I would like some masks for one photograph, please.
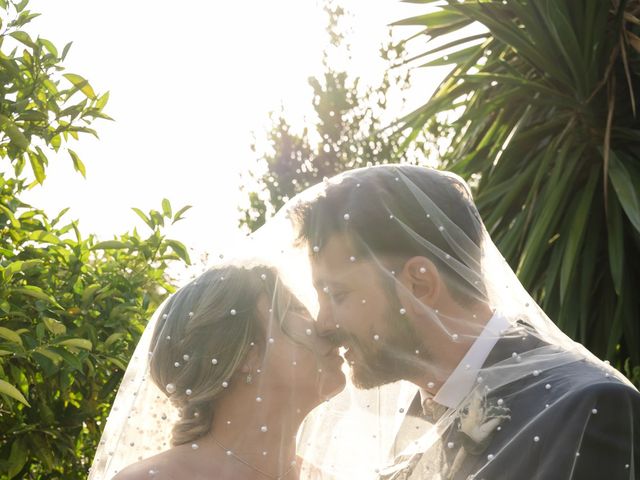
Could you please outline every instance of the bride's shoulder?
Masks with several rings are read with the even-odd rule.
[[[112,480],[183,480],[187,477],[191,480],[203,480],[223,478],[228,479],[232,478],[212,456],[203,451],[194,452],[185,446],[178,446],[154,456],[128,466],[117,474]]]
[[[179,462],[171,452],[164,452],[157,455],[130,465],[125,468],[112,478],[112,480],[178,480],[182,477],[179,475],[180,471],[176,464],[176,460]]]

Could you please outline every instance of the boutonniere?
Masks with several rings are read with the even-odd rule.
[[[492,437],[502,422],[510,419],[510,409],[505,406],[502,400],[491,402],[486,398],[486,393],[482,393],[480,389],[476,389],[472,394],[470,400],[461,410],[458,420],[458,429],[461,439],[461,446],[447,469],[443,478],[448,479],[453,479],[465,460],[468,454],[475,455],[480,455],[488,446]]]
[[[489,401],[484,393],[478,388],[473,392],[469,402],[462,410],[459,419],[459,431],[462,435],[462,442],[463,446],[467,452],[473,455],[478,455],[486,449],[493,435],[501,424],[510,418],[510,411],[501,399]]]

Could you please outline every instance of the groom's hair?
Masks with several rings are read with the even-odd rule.
[[[482,222],[467,185],[457,175],[424,167],[409,165],[381,165],[348,172],[326,183],[322,194],[299,205],[292,214],[298,226],[298,238],[310,248],[321,249],[334,234],[345,233],[359,256],[395,259],[400,268],[412,256],[425,256],[432,261],[443,275],[452,295],[459,303],[466,304],[486,297],[480,269],[483,231]],[[461,255],[460,248],[454,249],[440,230],[436,217],[445,217],[460,230],[459,234],[472,241],[474,248],[466,248]],[[480,279],[472,285],[472,279],[462,275],[440,257],[447,255],[472,272],[474,278]],[[434,218],[429,220],[426,214],[431,210]],[[433,250],[440,250],[442,255],[434,255]],[[427,249],[425,241],[431,244]],[[347,222],[344,215],[349,214]]]

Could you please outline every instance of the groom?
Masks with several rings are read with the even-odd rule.
[[[324,194],[301,205],[296,212],[300,238],[309,246],[314,284],[319,296],[318,331],[346,349],[345,357],[351,365],[354,384],[361,388],[370,388],[406,379],[420,388],[409,404],[394,447],[395,463],[380,476],[386,479],[446,478],[451,479],[635,479],[640,469],[640,394],[603,363],[582,354],[566,337],[549,329],[543,335],[524,312],[521,318],[507,317],[489,297],[488,265],[482,266],[485,231],[465,183],[445,172],[407,165],[389,165],[356,170],[326,184]],[[416,420],[443,426],[438,443],[427,445],[423,451],[401,451],[414,440]],[[519,283],[504,292],[518,291]]]

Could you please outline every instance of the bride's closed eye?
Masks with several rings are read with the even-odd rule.
[[[293,303],[295,304],[291,304],[288,310],[299,314],[306,315],[309,313],[307,309],[304,305],[300,303],[301,304]]]

